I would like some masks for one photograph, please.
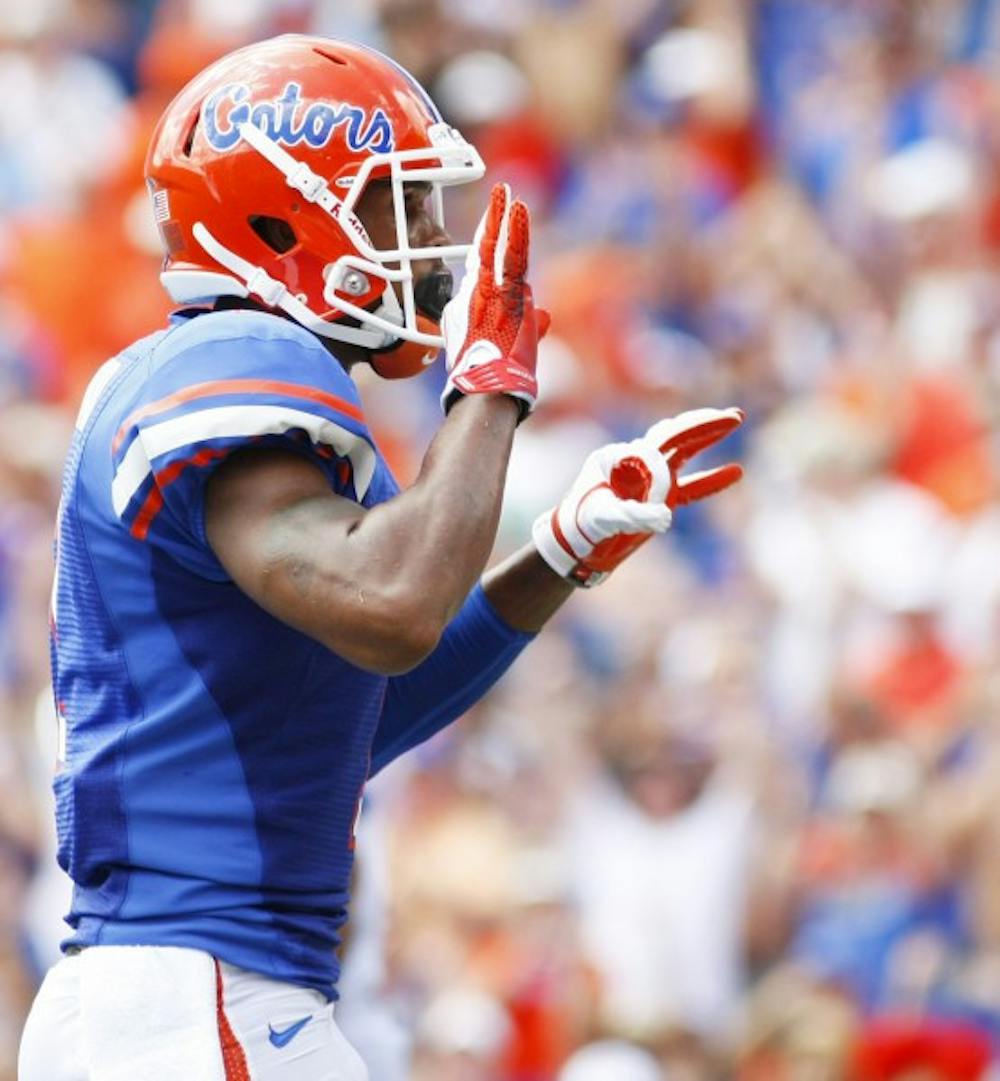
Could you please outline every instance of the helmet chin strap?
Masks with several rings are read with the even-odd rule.
[[[221,244],[202,223],[198,221],[193,228],[193,234],[206,252],[235,276],[232,283],[244,297],[255,293],[267,306],[282,310],[298,323],[323,338],[337,340],[363,349],[369,353],[369,362],[377,374],[386,379],[408,378],[421,373],[437,358],[438,346],[426,344],[435,340],[440,330],[436,323],[418,313],[417,320],[425,340],[420,342],[404,339],[376,328],[350,327],[321,319],[287,289],[285,284],[270,276],[263,268],[252,264]],[[382,321],[403,319],[403,314],[391,285],[387,285],[382,305],[373,313],[367,313]]]
[[[391,350],[400,340],[389,328],[402,321],[402,312],[391,286],[387,286],[383,296],[383,302],[375,312],[363,314],[372,316],[387,327],[352,327],[322,319],[294,295],[284,283],[270,276],[262,267],[252,264],[218,241],[202,222],[196,222],[192,230],[195,238],[207,254],[232,273],[245,288],[243,295],[256,294],[267,306],[281,309],[298,323],[321,337],[337,340],[371,351]]]

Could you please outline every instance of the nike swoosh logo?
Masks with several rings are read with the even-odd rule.
[[[281,1030],[276,1030],[273,1025],[269,1025],[269,1040],[272,1045],[277,1048],[283,1048],[289,1044],[295,1037],[309,1022],[312,1018],[312,1014],[293,1023],[287,1027]]]

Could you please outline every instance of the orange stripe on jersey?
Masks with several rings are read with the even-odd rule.
[[[140,540],[145,540],[152,522],[163,506],[163,498],[159,489],[154,486],[144,502],[130,528],[132,536]]]
[[[225,1081],[251,1081],[246,1055],[230,1024],[224,1008],[224,990],[221,967],[216,959],[217,1024],[225,1074]]]
[[[205,397],[227,394],[277,394],[323,404],[359,422],[364,422],[363,412],[350,402],[327,392],[300,384],[271,380],[241,379],[229,379],[204,382],[192,385],[156,401],[140,407],[131,413],[118,429],[112,444],[112,451],[116,452],[132,427],[145,418],[159,414],[183,403]]]
[[[225,455],[227,451],[223,449],[206,448],[187,459],[176,461],[154,475],[155,483],[136,516],[130,528],[131,534],[137,539],[143,540],[147,537],[150,526],[164,504],[162,489],[174,481],[188,466],[202,466]]]

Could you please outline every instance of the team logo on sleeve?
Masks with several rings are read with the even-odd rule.
[[[316,101],[303,108],[300,84],[289,81],[278,97],[256,102],[250,100],[250,87],[241,83],[227,84],[205,100],[202,113],[205,136],[212,147],[220,152],[232,149],[240,140],[239,125],[249,121],[278,143],[291,147],[304,143],[315,149],[321,149],[338,133],[353,152],[366,150],[372,153],[388,153],[394,150],[392,125],[382,108],[369,110],[353,104]]]

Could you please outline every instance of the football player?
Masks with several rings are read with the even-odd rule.
[[[354,827],[366,779],[461,714],[493,684],[575,587],[594,585],[652,533],[667,529],[673,505],[720,491],[739,476],[735,465],[679,480],[676,466],[741,422],[737,410],[703,410],[661,423],[640,439],[595,451],[561,505],[537,521],[532,544],[481,578],[494,540],[511,440],[537,401],[536,345],[546,322],[526,282],[530,226],[526,207],[497,186],[471,245],[454,245],[444,228],[442,188],[482,177],[484,164],[408,73],[370,48],[316,37],[288,36],[252,45],[216,62],[180,93],[159,122],[147,159],[148,186],[165,251],[162,283],[179,306],[167,327],[134,344],[99,370],[84,398],[65,472],[51,618],[52,664],[60,728],[56,789],[60,863],[76,883],[63,957],[44,980],[22,1038],[21,1081],[174,1081],[362,1079],[366,1069],[335,1026],[338,929],[346,918]],[[400,493],[370,433],[349,369],[364,362],[389,379],[417,374],[445,351],[444,421],[411,488]],[[465,256],[466,273],[455,297],[445,259]]]

